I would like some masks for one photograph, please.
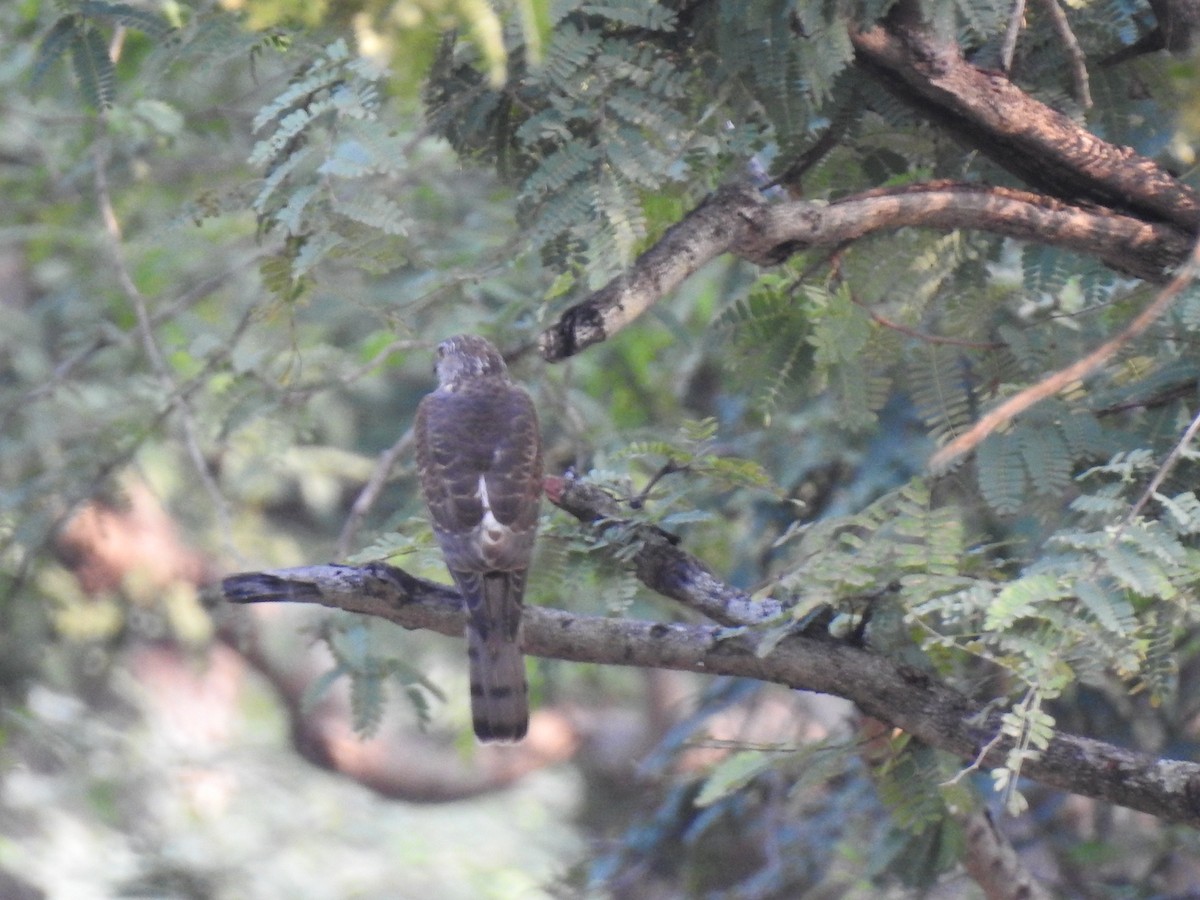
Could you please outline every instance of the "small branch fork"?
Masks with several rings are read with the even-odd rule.
[[[978,704],[923,672],[819,633],[792,633],[760,656],[771,638],[766,630],[746,627],[776,618],[784,612],[771,602],[763,604],[720,580],[702,562],[653,529],[633,530],[640,547],[634,561],[637,575],[647,586],[700,612],[718,624],[678,624],[578,615],[554,608],[527,608],[522,629],[525,653],[564,660],[739,676],[848,698],[866,714],[905,731],[924,742],[986,768],[1003,765],[1009,741],[999,739],[999,713],[986,713]],[[233,575],[222,582],[223,597],[234,603],[283,602],[311,603],[383,618],[402,626],[461,638],[465,621],[460,598],[452,588],[417,578],[382,562],[360,566],[325,565]],[[1172,821],[1200,827],[1200,764],[1160,759],[1083,737],[1059,733],[1041,755],[1024,763],[1022,775],[1046,785],[1128,807]],[[546,478],[545,489],[550,500],[579,519],[600,528],[621,523],[616,502],[592,486],[564,478]]]

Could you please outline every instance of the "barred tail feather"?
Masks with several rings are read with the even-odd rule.
[[[468,647],[473,726],[478,740],[486,742],[513,742],[521,740],[526,734],[529,715],[524,661],[520,646],[521,597],[523,593],[525,572],[467,575],[459,580],[459,586],[467,600],[469,614],[466,631]]]
[[[468,625],[467,634],[470,658],[470,684],[473,724],[476,735],[480,741],[517,742],[526,735],[529,714],[523,657],[517,645],[507,641],[496,640],[495,634],[485,638],[474,628]]]

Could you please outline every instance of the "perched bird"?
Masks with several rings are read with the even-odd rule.
[[[543,465],[538,419],[530,395],[511,379],[501,354],[484,338],[461,334],[438,345],[435,366],[439,386],[421,401],[416,415],[415,434],[420,487],[443,558],[466,604],[473,728],[480,741],[518,741],[525,736],[528,720],[527,688],[520,639],[522,604],[538,521]]]

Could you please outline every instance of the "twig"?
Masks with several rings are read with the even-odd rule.
[[[408,450],[414,440],[411,426],[396,442],[379,456],[374,469],[366,484],[355,499],[338,539],[337,550],[338,558],[344,558],[348,556],[362,521],[375,503],[399,457]]]
[[[689,465],[676,463],[673,459],[668,459],[666,463],[652,476],[643,489],[635,496],[629,500],[630,507],[635,510],[642,509],[652,490],[662,479],[670,475],[691,470]]]
[[[1014,0],[1013,9],[1009,19],[1000,53],[1000,69],[1007,75],[1011,70],[1016,46],[1024,18],[1025,8],[1025,0]]]
[[[1190,259],[1159,295],[1118,334],[1076,362],[1018,393],[980,418],[972,427],[937,451],[929,460],[929,468],[935,472],[941,471],[958,458],[974,449],[989,435],[1031,407],[1094,373],[1124,347],[1139,336],[1162,315],[1182,290],[1193,281],[1200,259],[1200,242],[1194,248]]]
[[[1005,736],[1003,730],[998,730],[992,738],[982,746],[974,758],[967,766],[960,770],[953,776],[942,783],[941,786],[952,786],[959,783],[962,779],[984,768],[985,761],[997,748]]]
[[[134,311],[140,340],[151,367],[167,395],[169,407],[177,414],[188,455],[205,489],[213,503],[227,549],[235,560],[242,557],[233,539],[231,514],[225,499],[209,469],[201,448],[196,425],[189,406],[170,372],[170,368],[155,339],[153,322],[149,314],[144,296],[136,285],[124,257],[122,231],[115,210],[107,177],[108,154],[104,139],[100,136],[93,146],[94,188],[108,246],[118,284]]]
[[[779,176],[762,187],[764,191],[773,187],[782,186],[794,190],[801,189],[803,176],[833,150],[845,135],[854,117],[853,112],[848,108],[838,112],[829,126],[824,129],[816,141],[793,162]]]
[[[1177,463],[1187,446],[1191,443],[1200,427],[1200,411],[1191,422],[1181,438],[1168,455],[1136,502],[1131,508],[1114,534],[1113,538],[1114,542],[1140,513],[1143,508],[1155,494],[1169,473]]]
[[[1004,348],[1004,344],[997,342],[981,342],[929,334],[893,321],[873,310],[859,299],[852,297],[852,302],[864,310],[871,319],[881,326],[927,343],[957,346],[976,349],[993,350]]]
[[[380,365],[393,353],[419,348],[426,347],[429,342],[407,339],[398,339],[391,342],[380,350],[369,360],[360,367],[340,377],[339,382],[343,385],[348,385],[353,383],[368,374]]]
[[[1066,50],[1071,62],[1071,71],[1075,89],[1075,98],[1084,110],[1090,109],[1093,103],[1090,91],[1090,83],[1086,65],[1086,56],[1072,30],[1065,14],[1056,0],[1040,0]]]

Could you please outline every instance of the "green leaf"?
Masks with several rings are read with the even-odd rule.
[[[386,695],[383,678],[378,673],[357,671],[351,674],[351,710],[354,730],[362,737],[367,738],[373,736],[382,720],[385,707]]]
[[[984,628],[990,631],[998,631],[1009,627],[1019,619],[1038,616],[1042,605],[1068,595],[1057,576],[1052,574],[1037,574],[1023,577],[1004,586],[988,607]]]
[[[703,808],[721,800],[750,783],[754,778],[778,762],[779,755],[755,750],[735,752],[726,757],[710,771],[695,800],[696,806]]]
[[[39,43],[36,57],[31,76],[31,90],[37,93],[46,74],[71,47],[82,40],[82,18],[76,14],[68,14],[58,19]]]
[[[348,670],[341,665],[337,665],[323,673],[307,685],[301,699],[301,710],[306,714],[311,714],[316,707],[336,682],[349,674]]]
[[[97,29],[89,25],[76,32],[76,39],[70,45],[73,68],[76,74],[81,94],[86,103],[96,109],[103,110],[111,107],[115,96],[115,71],[105,39]]]
[[[976,466],[978,482],[981,494],[995,512],[1002,515],[1012,515],[1020,510],[1023,502],[1027,476],[1023,463],[1020,441],[1011,433],[999,433],[988,436],[978,449]]]

